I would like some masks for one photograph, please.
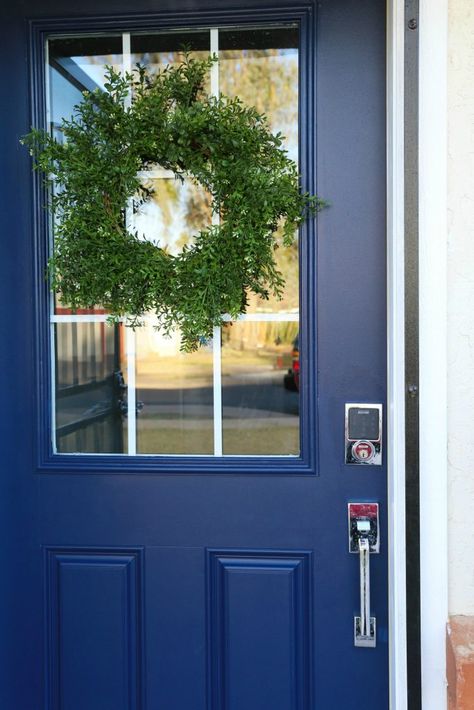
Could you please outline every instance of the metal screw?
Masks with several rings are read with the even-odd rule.
[[[409,20],[408,24],[408,28],[411,30],[416,30],[418,26],[418,22],[417,19],[413,18]]]
[[[412,398],[413,398],[417,397],[418,393],[418,386],[415,384],[409,384],[407,388],[409,396]]]

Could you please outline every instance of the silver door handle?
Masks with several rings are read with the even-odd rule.
[[[370,549],[368,537],[360,537],[358,541],[359,545],[360,575],[360,616],[354,616],[354,645],[360,647],[376,647],[376,619],[370,615]]]

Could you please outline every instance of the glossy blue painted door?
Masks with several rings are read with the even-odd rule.
[[[2,470],[0,481],[2,553],[0,673],[1,710],[351,710],[388,709],[387,518],[386,467],[344,465],[344,402],[385,402],[386,366],[385,272],[385,5],[377,0],[326,0],[296,3],[184,1],[178,8],[170,2],[84,0],[78,8],[61,0],[1,7],[2,129],[0,133],[2,225],[1,297]],[[301,390],[301,455],[293,457],[138,457],[54,454],[52,450],[47,291],[42,277],[48,235],[37,184],[31,177],[31,163],[18,141],[44,108],[43,54],[46,37],[54,34],[120,32],[130,29],[237,26],[296,22],[300,29],[300,162],[305,186],[328,199],[330,206],[302,235],[301,262],[302,291],[300,340]],[[359,563],[348,551],[347,503],[354,500],[380,502],[381,552],[371,558],[372,610],[377,619],[377,648],[354,648],[352,623],[359,606]]]

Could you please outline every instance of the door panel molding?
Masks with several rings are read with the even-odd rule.
[[[142,626],[144,605],[142,577],[143,571],[143,549],[91,548],[44,548],[46,643],[46,707],[50,710],[59,710],[64,706],[78,710],[88,706],[106,709],[141,710],[143,706],[143,686],[142,645],[144,636]]]
[[[239,707],[244,707],[260,697],[261,707],[271,707],[284,698],[287,710],[310,710],[312,693],[311,682],[311,626],[312,590],[311,579],[312,553],[307,551],[296,552],[259,550],[207,550],[207,578],[209,603],[208,622],[208,669],[211,706],[212,710],[229,710],[237,702]]]

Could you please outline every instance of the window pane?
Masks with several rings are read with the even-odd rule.
[[[214,449],[215,412],[222,421],[223,455],[278,455],[295,456],[300,454],[298,322],[239,322],[222,328],[222,413],[214,411],[213,343],[205,344],[195,354],[180,353],[180,333],[165,337],[153,315],[146,316],[144,327],[136,329],[129,368],[135,365],[137,416],[127,418],[127,364],[124,341],[125,327],[96,322],[66,322],[71,310],[55,295],[55,314],[66,318],[55,324],[55,414],[56,448],[59,453],[127,453],[128,428],[131,424],[130,447],[139,454],[185,455],[213,455]],[[271,129],[287,135],[286,149],[294,160],[298,154],[298,28],[289,26],[276,28],[219,29],[219,88],[222,93],[240,98],[268,116]],[[127,211],[127,227],[175,255],[213,221],[211,195],[189,178],[184,181],[149,172],[141,178],[152,194],[145,204],[136,199]],[[48,42],[50,131],[61,141],[60,118],[69,118],[85,90],[103,88],[106,64],[123,71],[122,38],[120,34],[101,37],[53,39]],[[183,47],[189,47],[196,58],[206,58],[210,51],[210,30],[185,31],[131,35],[132,67],[139,62],[153,72],[181,61]],[[251,295],[249,313],[298,313],[299,303],[299,263],[297,234],[293,246],[276,249],[276,263],[287,281],[283,300],[264,301]],[[98,315],[104,311],[99,307],[77,313]]]
[[[82,101],[82,92],[86,90],[91,91],[98,88],[103,90],[105,79],[106,67],[111,66],[119,72],[122,68],[122,38],[120,34],[116,36],[67,38],[63,39],[51,39],[48,43],[50,98],[49,108],[50,114],[50,130],[57,139],[61,140],[61,133],[59,128],[62,118],[70,118],[73,113],[73,107]]]
[[[291,159],[298,162],[298,28],[290,26],[281,28],[219,30],[219,86],[222,93],[231,97],[238,96],[247,104],[256,107],[258,111],[265,114],[274,133],[281,132],[286,138],[285,146]],[[298,261],[298,241],[295,233],[295,242],[289,247],[280,246],[275,253],[277,265],[284,277],[286,284],[283,298],[280,302],[272,296],[267,302],[253,295],[249,297],[249,312],[296,312],[299,306]]]
[[[146,203],[135,205],[133,217],[133,230],[137,232],[140,238],[144,238],[155,243],[162,248],[166,247],[171,254],[179,253],[185,245],[191,244],[193,236],[210,225],[212,219],[211,196],[203,188],[188,179],[183,181],[179,180],[154,178],[143,179],[143,185],[154,192]]]
[[[144,326],[136,331],[137,358],[136,365],[137,400],[139,408],[137,419],[137,452],[143,454],[213,454],[213,389],[212,346],[203,346],[195,353],[186,354],[179,352],[180,338],[178,333],[168,339],[156,329],[154,321],[150,318]]]
[[[180,335],[176,332],[170,339],[158,331],[156,321],[151,315],[143,327],[136,330],[136,380],[139,409],[137,421],[137,452],[144,454],[212,454],[214,450],[213,437],[213,388],[212,347],[202,346],[197,353],[185,354],[180,352]],[[180,180],[147,178],[145,185],[154,190],[149,202],[135,208],[133,226],[139,235],[164,247],[174,254],[191,242],[194,234],[211,224],[211,198],[205,191],[190,180]]]
[[[184,31],[148,34],[135,34],[131,36],[132,68],[139,64],[146,67],[149,73],[153,74],[163,70],[168,65],[177,65],[182,59],[184,49],[189,49],[195,59],[206,59],[210,53],[210,30],[204,30],[192,31],[186,30]],[[206,92],[210,90],[210,83],[208,78],[205,87]]]
[[[85,37],[54,39],[49,40],[48,47],[50,95],[49,102],[50,132],[59,141],[64,140],[60,127],[63,118],[68,119],[73,115],[74,107],[82,101],[84,90],[104,89],[106,65],[113,66],[116,71],[122,70],[122,35],[100,37]],[[61,302],[60,294],[55,294],[55,315],[70,315],[73,311]],[[103,309],[97,307],[90,309],[83,309],[73,312],[78,314],[95,313],[104,313]]]
[[[222,356],[223,454],[250,455],[298,455],[300,450],[299,441],[299,397],[297,388],[299,384],[298,325],[293,322],[237,322],[224,328],[222,334]]]
[[[124,453],[124,446],[122,404],[125,405],[124,390],[121,386],[123,342],[123,328],[119,326],[108,326],[104,323],[61,323],[55,325],[56,419],[56,444],[58,453]]]

